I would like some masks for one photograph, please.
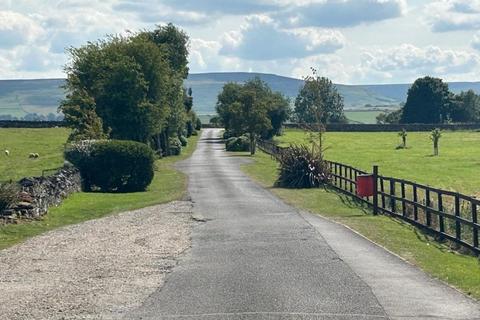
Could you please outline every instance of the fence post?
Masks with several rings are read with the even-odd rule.
[[[461,218],[461,215],[460,198],[458,193],[456,193],[455,196],[455,224],[456,238],[457,240],[461,240],[461,221],[458,219]]]
[[[373,213],[374,215],[378,215],[378,167],[379,166],[375,165],[373,167]]]
[[[478,223],[478,219],[477,206],[476,204],[472,202],[471,205],[472,221],[475,225],[476,224]],[[473,227],[473,246],[478,249],[479,249],[479,231],[477,227]]]

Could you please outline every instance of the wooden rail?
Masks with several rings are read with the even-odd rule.
[[[436,237],[438,241],[448,240],[471,250],[476,254],[480,254],[479,235],[480,225],[478,215],[480,204],[480,199],[459,193],[392,177],[382,176],[374,173],[375,180],[374,197],[364,198],[357,196],[357,176],[370,173],[338,162],[327,161],[332,177],[330,185],[334,188],[372,206],[374,213],[378,212],[401,219],[426,231]],[[278,146],[268,141],[259,141],[258,145],[260,149],[273,157],[278,159],[287,148]]]

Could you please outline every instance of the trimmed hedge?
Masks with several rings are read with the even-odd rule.
[[[184,147],[186,147],[188,143],[188,141],[186,137],[184,136],[179,136],[179,141],[181,142],[181,146]]]
[[[85,141],[78,144],[74,144],[68,147],[65,152],[65,158],[76,166],[80,171],[82,178],[84,190],[88,191],[95,190],[106,192],[131,192],[144,191],[154,178],[154,163],[155,159],[153,151],[145,144],[132,141],[108,140],[101,141]]]
[[[169,138],[169,154],[172,155],[180,155],[181,153],[182,148],[182,144],[179,138],[174,137],[172,138],[173,137]]]
[[[243,135],[239,137],[232,137],[226,140],[226,150],[229,151],[239,152],[242,151],[250,151],[250,140],[248,136],[247,135]]]

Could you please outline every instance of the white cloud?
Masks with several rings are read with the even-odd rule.
[[[112,0],[101,1],[87,0],[57,0],[41,1],[16,0],[6,4],[3,0],[0,4],[0,57],[8,62],[8,67],[2,69],[0,78],[19,77],[59,77],[64,75],[62,66],[66,60],[64,49],[71,46],[79,46],[84,44],[88,41],[94,41],[108,34],[124,32],[128,27],[137,30],[145,25],[126,15],[117,15],[111,10]]]
[[[321,76],[327,77],[331,79],[334,79],[336,83],[348,83],[352,81],[352,74],[354,71],[352,67],[345,64],[339,56],[334,55],[322,56],[317,56],[309,57],[305,59],[300,59],[293,61],[293,65],[292,76],[302,79],[306,76],[311,74],[311,67],[315,68]]]
[[[293,27],[350,27],[359,25],[365,23],[372,23],[380,21],[399,17],[403,15],[406,9],[406,4],[405,0],[325,0],[323,1],[311,1],[292,5],[287,9],[279,12],[274,15],[279,22],[286,26]]]
[[[83,8],[75,13],[77,14],[68,14],[64,15],[60,12],[54,15],[42,16],[38,18],[43,24],[45,29],[48,34],[48,38],[51,45],[51,51],[54,53],[63,53],[66,48],[73,46],[77,47],[87,43],[89,41],[94,41],[98,39],[103,38],[108,34],[117,33],[125,33],[129,26],[128,21],[124,18],[116,16],[112,16],[105,12],[96,11],[92,8]]]
[[[340,32],[332,30],[307,29],[289,30],[281,29],[270,17],[257,15],[247,18],[247,23],[238,31],[230,32],[225,34],[223,40],[223,45],[219,53],[228,56],[235,56],[247,60],[276,60],[281,59],[302,58],[322,54],[332,53],[340,49],[344,46],[345,40],[343,36]]]
[[[479,51],[480,51],[480,32],[479,32],[475,34],[471,43],[471,47]]]
[[[244,15],[258,13],[264,13],[274,11],[279,9],[281,5],[281,1],[269,0],[227,0],[229,1],[221,0],[184,0],[180,1],[176,0],[163,0],[164,3],[176,9],[200,12],[212,14],[212,13],[223,14]]]
[[[191,39],[190,44],[190,54],[189,56],[190,68],[201,71],[216,69],[221,67],[219,59],[217,58],[218,52],[221,48],[221,44],[215,41],[208,41],[200,39]]]
[[[373,82],[406,82],[428,73],[449,79],[477,80],[480,73],[479,56],[480,52],[480,32],[476,34],[472,31],[480,28],[480,0],[215,0],[101,0],[5,0],[0,2],[0,78],[64,76],[62,66],[67,58],[63,49],[72,46],[79,46],[113,33],[123,33],[127,30],[151,29],[156,24],[172,22],[185,29],[191,37],[190,68],[191,72],[236,71],[256,71],[301,77],[309,73],[309,67],[315,67],[323,74],[338,82],[358,83]],[[458,30],[454,38],[432,34],[432,30],[438,32]],[[395,32],[409,33],[419,30],[411,36],[396,40]],[[381,33],[390,35],[376,40],[374,36]],[[414,25],[428,21],[430,28]],[[400,45],[411,41],[412,45]]]
[[[170,22],[183,25],[193,25],[206,24],[212,21],[209,15],[199,11],[180,10],[166,5],[159,0],[149,0],[140,2],[129,0],[120,0],[119,2],[113,5],[113,9],[121,12],[134,13],[141,21],[149,23],[166,23]]]
[[[16,12],[8,11],[0,11],[0,47],[3,48],[14,48],[13,47],[35,41],[44,34],[43,28],[34,21],[34,20],[27,16]]]
[[[474,30],[480,28],[480,0],[444,0],[440,1],[436,1],[426,6],[425,11],[427,15],[427,21],[433,32],[445,32],[463,30]]]
[[[410,81],[420,76],[427,75],[452,78],[455,75],[470,75],[477,72],[480,65],[480,58],[477,54],[466,51],[442,49],[438,47],[430,46],[420,48],[410,44],[404,44],[399,46],[387,49],[365,50],[362,55],[362,61],[356,71],[361,77],[369,77],[378,81],[385,80],[396,82],[401,82]]]

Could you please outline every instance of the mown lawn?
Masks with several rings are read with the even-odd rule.
[[[0,181],[6,181],[11,180],[15,181],[27,176],[41,176],[43,170],[58,168],[63,165],[63,156],[64,146],[69,134],[69,129],[63,128],[35,129],[0,128]],[[40,157],[37,159],[29,159],[29,153],[38,153]],[[5,150],[10,150],[10,156],[6,156]]]
[[[445,131],[440,141],[440,156],[433,158],[433,148],[429,132],[409,132],[407,139],[407,149],[395,149],[401,142],[396,132],[371,133],[351,132],[327,132],[325,136],[326,154],[326,159],[351,165],[369,172],[374,164],[379,165],[380,174],[410,180],[444,189],[457,191],[473,195],[480,195],[480,132],[459,132]],[[277,138],[283,145],[305,142],[306,134],[300,130],[286,130],[285,135]]]
[[[78,193],[74,194],[64,201],[59,207],[51,208],[48,214],[41,220],[33,222],[26,222],[15,225],[8,225],[0,227],[0,250],[23,241],[33,236],[38,235],[56,228],[89,220],[103,217],[107,215],[167,202],[180,199],[185,195],[187,184],[187,177],[180,172],[174,169],[173,165],[178,161],[188,158],[194,152],[198,140],[198,136],[190,137],[188,146],[182,150],[182,155],[161,159],[156,162],[157,167],[154,179],[146,192],[114,194],[102,193]]]
[[[372,216],[369,210],[354,202],[350,198],[325,189],[285,189],[272,187],[277,177],[277,163],[264,153],[260,152],[254,157],[254,163],[243,166],[243,170],[253,178],[291,205],[323,216],[348,226],[375,242],[383,246],[421,268],[433,276],[446,282],[473,297],[480,299],[480,262],[478,258],[453,252],[446,247],[437,243],[412,226],[398,220],[385,216]]]

